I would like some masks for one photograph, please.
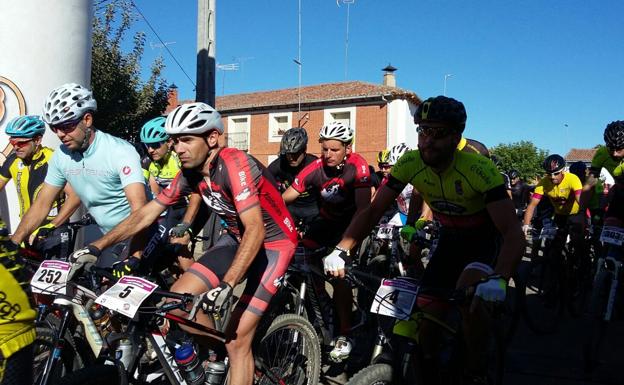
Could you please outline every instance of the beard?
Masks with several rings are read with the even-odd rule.
[[[421,158],[426,165],[432,167],[437,167],[441,166],[445,164],[451,159],[456,148],[455,146],[433,146],[422,147],[419,142],[418,148],[421,156]]]

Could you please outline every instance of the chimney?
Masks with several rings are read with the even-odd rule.
[[[396,87],[396,80],[394,72],[398,69],[389,64],[389,65],[382,69],[383,72],[384,70],[383,81],[383,85],[386,86],[392,87]]]
[[[178,87],[173,83],[169,86],[168,95],[168,104],[165,111],[167,114],[174,109],[179,105],[178,94]]]

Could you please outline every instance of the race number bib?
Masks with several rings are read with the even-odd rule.
[[[71,268],[71,264],[67,262],[52,260],[47,260],[42,262],[38,269],[31,280],[31,288],[33,293],[54,294],[66,294],[66,285],[68,274]]]
[[[393,226],[389,224],[383,224],[379,226],[379,231],[378,229],[377,237],[380,239],[392,239],[392,234]]]
[[[605,226],[602,231],[600,237],[601,242],[613,245],[620,246],[624,243],[624,229],[617,227],[609,226]]]
[[[95,302],[112,310],[120,313],[132,319],[142,302],[159,286],[145,279],[131,276],[124,276],[114,285],[97,298]]]
[[[402,320],[406,320],[410,317],[417,295],[417,291],[418,287],[415,283],[405,279],[384,279],[381,284],[376,294],[370,311],[377,314],[389,316]]]

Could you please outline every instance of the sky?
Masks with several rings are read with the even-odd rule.
[[[446,95],[464,102],[468,116],[465,136],[484,142],[488,147],[525,140],[532,141],[539,148],[564,155],[571,148],[589,148],[601,143],[604,126],[614,120],[624,120],[624,70],[624,23],[620,20],[624,10],[623,1],[533,0],[356,0],[350,6],[331,0],[301,0],[302,85],[356,80],[381,84],[383,67],[391,63],[396,69],[397,86],[415,92],[421,99],[443,94],[446,76]],[[218,64],[238,63],[239,71],[217,71],[216,96],[294,87],[298,86],[298,71],[293,59],[298,57],[298,0],[216,0],[216,59]],[[196,72],[196,48],[197,2],[193,0],[135,0],[136,4],[165,43],[177,60],[194,82]],[[161,54],[166,64],[164,79],[178,86],[181,99],[195,99],[194,86],[166,50],[158,46],[158,39],[138,14],[132,29],[145,31],[147,44],[143,60],[145,69]],[[349,14],[348,43],[348,60],[345,59],[347,28],[347,10]]]

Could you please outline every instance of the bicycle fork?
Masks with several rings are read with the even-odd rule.
[[[65,344],[64,336],[67,328],[69,316],[69,309],[64,307],[62,310],[61,324],[56,333],[54,340],[53,350],[47,360],[40,380],[39,385],[46,385],[53,369],[57,364],[60,361],[63,348]]]

